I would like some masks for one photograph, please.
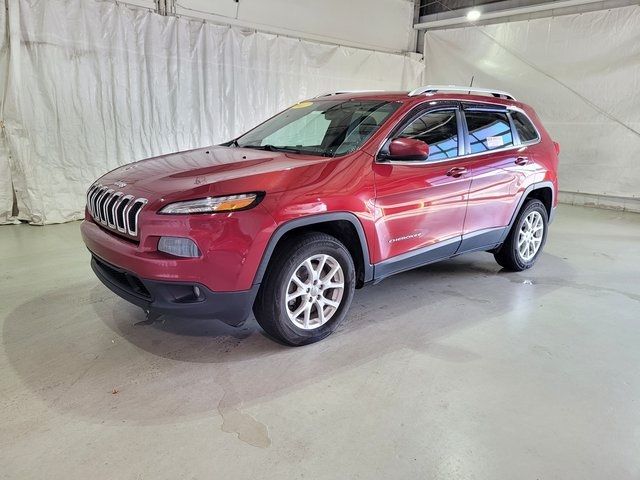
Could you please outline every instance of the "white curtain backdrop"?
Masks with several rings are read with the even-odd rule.
[[[560,166],[560,188],[565,191],[635,198],[640,198],[640,6],[632,6],[603,11],[484,26],[432,31],[425,35],[426,83],[468,84],[475,75],[474,85],[504,89],[535,108],[552,137],[561,143]]]
[[[13,199],[13,195],[8,151],[6,147],[3,123],[0,126],[0,224],[9,223],[12,212]],[[0,122],[4,122],[1,114],[4,101],[4,97],[6,82],[8,78],[8,60],[9,56],[6,17],[6,12],[4,6],[0,0]]]
[[[218,143],[233,137],[300,99],[337,89],[409,89],[421,83],[424,64],[411,57],[314,43],[157,14],[107,1],[81,0],[3,0],[8,4],[10,43],[8,82],[3,113],[7,143],[12,159],[11,176],[18,200],[19,217],[35,224],[56,223],[82,218],[85,190],[95,178],[120,165],[151,156]],[[0,212],[6,209],[4,198],[11,193],[4,156],[0,153]]]

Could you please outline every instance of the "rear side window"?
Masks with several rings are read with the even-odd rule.
[[[512,119],[521,142],[525,143],[537,140],[539,139],[538,133],[530,120],[523,114],[514,110],[511,114]]]
[[[509,121],[506,113],[499,112],[479,111],[465,111],[465,116],[467,124],[471,149],[471,153],[480,153],[514,145]]]
[[[423,141],[429,145],[429,153],[428,160],[432,161],[452,158],[458,156],[458,135],[456,114],[456,110],[431,111],[419,117],[404,128],[395,138],[410,138]]]

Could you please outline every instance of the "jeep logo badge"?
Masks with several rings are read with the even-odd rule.
[[[122,181],[115,181],[113,185],[119,188],[124,188],[128,184]]]

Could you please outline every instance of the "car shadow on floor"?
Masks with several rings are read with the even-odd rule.
[[[173,422],[208,414],[224,402],[225,408],[238,408],[322,381],[389,355],[401,355],[408,349],[447,362],[471,362],[483,356],[482,350],[471,351],[447,345],[443,340],[451,334],[486,321],[508,321],[516,310],[521,321],[535,322],[535,310],[547,294],[561,287],[558,278],[570,279],[574,272],[564,260],[545,253],[534,269],[519,273],[503,273],[488,254],[469,255],[394,276],[376,285],[357,291],[348,317],[335,333],[320,343],[300,348],[285,347],[268,338],[252,318],[240,329],[214,321],[164,317],[152,324],[145,324],[143,311],[116,297],[96,281],[63,286],[21,305],[9,314],[4,325],[3,338],[10,363],[24,384],[49,407],[82,416],[94,422],[151,424]],[[553,269],[544,268],[553,262]]]

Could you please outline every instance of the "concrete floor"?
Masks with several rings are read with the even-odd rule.
[[[521,274],[501,273],[490,255],[479,253],[399,275],[357,293],[348,319],[337,333],[317,345],[295,349],[283,347],[266,338],[253,320],[238,330],[217,323],[168,318],[154,325],[136,324],[144,319],[142,312],[111,294],[91,273],[76,223],[50,227],[0,226],[0,324],[3,339],[0,354],[0,478],[157,479],[195,478],[238,479],[356,479],[638,479],[640,473],[640,215],[561,206],[544,254],[534,269]]]

